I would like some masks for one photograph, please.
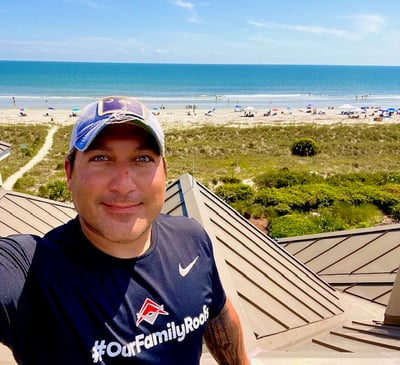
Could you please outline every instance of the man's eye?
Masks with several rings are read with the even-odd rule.
[[[97,155],[93,157],[92,160],[95,161],[106,161],[109,159],[106,156],[102,155]]]
[[[141,162],[149,162],[153,160],[149,157],[151,156],[144,155],[142,155],[138,157],[137,156],[136,161]]]

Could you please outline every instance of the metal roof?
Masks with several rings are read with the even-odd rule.
[[[51,200],[20,193],[7,190],[0,188],[0,236],[6,236],[11,234],[24,233],[30,233],[39,235],[43,235],[51,229],[67,221],[77,214],[72,204],[67,204],[58,202]]]
[[[256,345],[271,349],[278,346],[282,343],[279,335],[293,330],[292,340],[299,335],[298,330],[312,324],[320,323],[332,320],[337,323],[337,318],[344,313],[334,289],[290,255],[281,246],[257,229],[246,219],[231,208],[189,175],[184,175],[169,187],[164,212],[169,214],[186,215],[195,218],[205,227],[214,243],[220,274],[230,297],[236,301],[236,306],[242,308],[242,322],[247,323],[247,337],[250,341],[249,347]]]
[[[11,144],[1,141],[0,142],[0,161],[6,157],[10,154]]]
[[[363,229],[343,231],[305,236],[284,238],[279,240],[280,244],[289,252],[319,276],[336,288],[376,303],[387,305],[400,263],[400,224],[395,224]]]
[[[0,161],[4,159],[10,155],[11,145],[11,144],[1,141],[0,142]],[[3,183],[2,181],[1,170],[0,171],[0,187],[1,187]]]
[[[184,215],[197,219],[207,230],[213,242],[215,255],[221,278],[228,295],[238,311],[243,326],[247,350],[254,355],[254,364],[314,364],[329,363],[338,358],[343,364],[360,364],[367,365],[377,361],[381,364],[400,363],[400,328],[383,324],[385,308],[381,295],[375,295],[373,299],[351,292],[349,283],[344,293],[326,279],[336,276],[336,282],[355,271],[355,277],[368,281],[371,288],[382,284],[377,278],[385,278],[390,293],[396,272],[395,261],[400,261],[397,249],[388,244],[378,248],[367,247],[373,240],[383,236],[382,228],[387,230],[386,235],[390,236],[391,226],[379,227],[375,230],[360,230],[331,234],[329,251],[321,236],[315,243],[317,247],[321,242],[325,250],[316,248],[308,241],[317,237],[292,238],[276,242],[262,232],[196,180],[191,175],[185,174],[168,186],[163,213],[175,215]],[[0,235],[12,225],[12,231],[31,232],[38,227],[43,232],[74,216],[75,212],[72,206],[0,189]],[[347,236],[357,237],[358,247],[338,243],[345,241]],[[202,364],[215,364],[205,347]],[[330,258],[329,265],[318,263],[318,257]],[[395,241],[398,226],[393,226],[391,243]],[[4,207],[16,213],[3,216]],[[386,266],[386,274],[376,269],[379,265]],[[0,362],[8,357],[0,352]],[[9,360],[3,364],[15,364]],[[306,255],[306,247],[311,249]]]
[[[293,358],[318,359],[335,357],[344,352],[359,355],[349,357],[354,364],[355,358],[364,358],[379,352],[380,361],[386,359],[400,358],[398,345],[392,346],[400,337],[400,328],[383,324],[385,305],[376,301],[368,300],[336,289],[321,274],[334,274],[338,269],[338,275],[342,275],[344,270],[339,265],[330,269],[323,265],[318,273],[286,249],[290,242],[295,242],[297,238],[278,243],[263,233],[197,181],[191,175],[185,174],[168,187],[166,202],[164,212],[169,214],[186,215],[195,218],[206,228],[214,243],[217,262],[223,283],[238,310],[244,327],[247,347],[250,351],[262,349],[257,359],[269,358],[264,362],[270,364],[272,359],[281,358],[281,352],[294,354],[288,363],[293,363]],[[388,287],[389,293],[392,288],[400,258],[396,250],[397,225],[393,234],[387,245],[379,250],[368,249],[360,243],[357,249],[350,245],[345,247],[342,252],[343,257],[349,256],[349,248],[354,255],[350,260],[366,277],[373,272],[374,262],[379,262],[386,267],[391,266]],[[374,229],[335,233],[330,235],[337,236],[342,235],[342,241],[349,235],[361,241],[364,234],[367,242],[371,241]],[[390,226],[378,227],[374,237],[382,236],[382,228],[390,236]],[[381,282],[370,280],[370,287],[381,287]],[[333,263],[337,261],[334,256],[329,255]],[[369,270],[368,265],[358,264],[358,262],[370,263]]]

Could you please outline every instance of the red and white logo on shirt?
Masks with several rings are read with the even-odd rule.
[[[169,313],[164,310],[164,306],[158,304],[152,300],[148,298],[147,297],[141,308],[139,312],[136,314],[137,318],[136,325],[139,326],[139,324],[143,321],[145,321],[153,325],[159,315],[169,315]]]

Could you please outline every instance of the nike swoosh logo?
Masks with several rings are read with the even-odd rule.
[[[182,277],[185,277],[191,270],[195,264],[199,257],[198,255],[189,265],[184,268],[181,265],[181,263],[179,263],[179,272]]]

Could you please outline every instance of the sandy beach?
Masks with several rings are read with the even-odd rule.
[[[304,109],[281,109],[275,108],[268,110],[264,110],[236,111],[232,108],[220,108],[212,111],[208,110],[188,108],[184,106],[181,108],[167,108],[158,110],[154,112],[165,129],[182,128],[189,128],[205,124],[234,126],[239,127],[265,125],[284,125],[314,123],[323,124],[341,124],[339,123],[351,124],[360,123],[365,124],[400,123],[400,114],[395,113],[389,117],[380,117],[381,112],[378,107],[371,106],[364,112],[356,112],[349,115],[339,108],[331,107],[310,110]],[[0,109],[0,124],[13,124],[17,123],[32,124],[45,123],[61,125],[73,124],[76,119],[70,110],[52,110],[51,113],[43,109],[28,109],[25,116],[20,116],[18,108],[11,108],[7,109]],[[245,116],[250,113],[254,116]]]

